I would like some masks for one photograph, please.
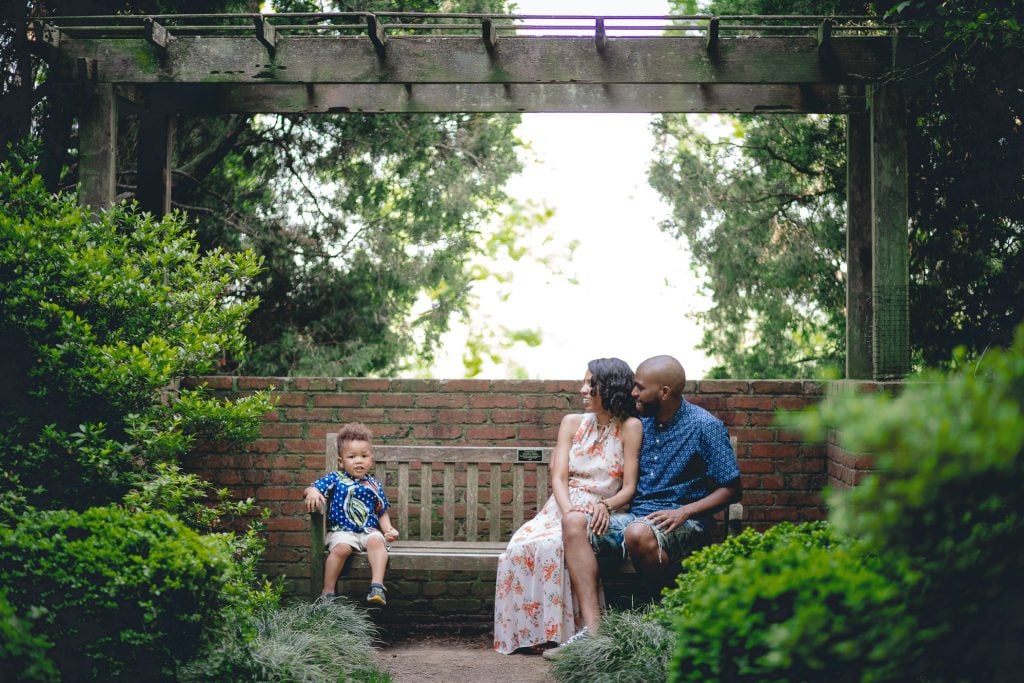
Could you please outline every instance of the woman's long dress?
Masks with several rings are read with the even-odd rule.
[[[496,581],[494,647],[498,653],[509,654],[517,649],[550,642],[562,643],[576,632],[576,608],[573,603],[569,575],[564,562],[561,522],[562,514],[553,494],[537,515],[517,530],[504,553],[500,555]],[[594,413],[586,413],[573,437],[569,455],[569,492],[572,505],[585,505],[613,495],[622,487],[624,457],[620,421],[612,420],[605,428],[598,427]]]

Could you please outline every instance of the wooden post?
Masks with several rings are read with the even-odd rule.
[[[171,208],[173,129],[173,120],[167,113],[153,112],[145,112],[139,116],[139,129],[137,155],[138,167],[138,175],[136,197],[142,210],[151,212],[154,216],[159,217],[169,213]]]
[[[909,332],[909,283],[908,178],[906,108],[902,87],[895,83],[883,83],[872,88],[870,99],[872,202],[872,339],[874,380],[898,379],[906,376],[910,369]]]
[[[115,175],[116,167],[116,124],[117,120],[116,101],[113,85],[106,83],[95,83],[90,88],[89,96],[83,99],[79,120],[79,204],[98,210],[105,209],[113,203],[116,195]]]
[[[873,378],[872,341],[872,215],[870,121],[867,112],[851,112],[847,118],[847,220],[846,345],[845,377],[849,379],[869,379]]]

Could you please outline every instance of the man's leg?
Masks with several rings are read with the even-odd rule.
[[[578,602],[584,626],[591,632],[597,632],[600,615],[600,603],[598,593],[598,566],[597,559],[590,541],[587,515],[580,512],[570,512],[564,516],[562,525],[565,561],[570,577],[573,594]]]
[[[624,538],[627,551],[638,573],[645,577],[655,577],[660,575],[668,563],[669,558],[661,548],[653,528],[643,522],[634,522],[626,528]]]

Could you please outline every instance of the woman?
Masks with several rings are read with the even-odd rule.
[[[552,494],[538,514],[515,533],[499,560],[496,589],[494,649],[505,655],[516,651],[539,652],[548,644],[564,642],[576,632],[574,609],[569,576],[564,564],[561,523],[562,516],[570,511],[582,511],[591,516],[591,531],[599,535],[606,531],[611,513],[628,505],[637,486],[642,429],[631,393],[633,386],[633,372],[623,360],[613,358],[590,360],[580,391],[586,413],[566,415],[562,420],[550,467]]]

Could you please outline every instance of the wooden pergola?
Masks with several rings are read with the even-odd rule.
[[[847,378],[898,379],[909,373],[908,186],[905,77],[921,59],[918,41],[900,35],[898,27],[867,17],[747,16],[627,17],[395,13],[55,17],[30,26],[30,40],[56,67],[53,80],[81,90],[79,170],[81,202],[100,209],[115,201],[116,122],[119,107],[139,116],[138,198],[143,208],[159,215],[170,209],[173,121],[178,116],[237,113],[520,112],[666,112],[828,113],[848,116]]]

